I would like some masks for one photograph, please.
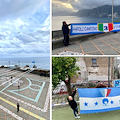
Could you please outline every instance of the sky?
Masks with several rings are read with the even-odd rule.
[[[45,57],[50,56],[50,0],[4,0],[0,0],[0,57]]]
[[[52,9],[53,13],[56,12],[65,11],[69,12],[67,11],[76,12],[79,10],[84,9],[91,9],[99,6],[106,5],[112,5],[112,0],[52,0]],[[114,5],[120,5],[120,0],[114,0]]]

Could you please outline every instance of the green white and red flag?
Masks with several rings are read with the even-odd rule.
[[[109,32],[113,30],[114,29],[113,24],[114,23],[98,23],[98,30],[104,32]]]

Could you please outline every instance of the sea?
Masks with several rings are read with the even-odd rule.
[[[3,65],[7,67],[9,67],[9,64],[11,68],[14,68],[15,65],[20,65],[20,67],[25,67],[23,66],[29,65],[30,68],[33,68],[34,64],[38,67],[36,68],[40,68],[50,70],[50,57],[23,57],[19,58],[0,58],[0,66]]]
[[[96,18],[90,17],[92,18],[88,17],[84,17],[72,16],[52,16],[52,31],[59,30],[61,30],[62,26],[62,22],[65,21],[68,23],[66,24],[75,23],[108,23],[112,22],[112,18]],[[120,20],[120,18],[114,18],[114,21]]]

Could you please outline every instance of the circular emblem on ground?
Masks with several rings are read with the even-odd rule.
[[[41,86],[33,84],[28,88],[39,91],[41,88]]]

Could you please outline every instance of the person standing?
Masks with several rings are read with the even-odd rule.
[[[13,77],[11,75],[11,82],[12,84],[12,79]]]
[[[69,95],[67,99],[68,101],[70,106],[73,110],[73,112],[75,116],[75,118],[80,118],[80,116],[77,116],[80,115],[78,112],[78,109],[76,101],[74,99],[75,93],[76,95],[77,87],[76,89],[70,97]],[[77,113],[77,115],[75,114]]]
[[[20,107],[19,103],[17,103],[17,113],[19,111],[19,107]]]
[[[20,83],[18,81],[18,90],[20,87]]]
[[[100,81],[98,81],[98,83],[95,88],[108,88],[108,86],[103,84],[102,85]]]
[[[70,33],[69,35],[69,30],[68,26],[72,25],[70,24],[69,23],[67,26],[66,21],[63,21],[62,31],[63,31],[64,38],[63,43],[64,41],[64,46],[70,45],[69,42],[69,37]]]

